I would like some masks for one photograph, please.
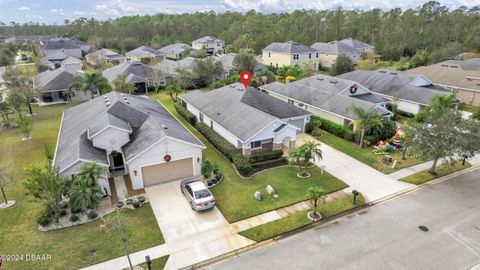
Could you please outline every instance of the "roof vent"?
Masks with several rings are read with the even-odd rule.
[[[452,65],[449,67],[454,68],[458,68],[458,66],[456,65]]]
[[[108,96],[105,96],[104,99],[107,100],[108,100]]]
[[[106,101],[106,105],[107,107],[110,106],[111,103],[108,101]]]
[[[397,75],[399,73],[395,72],[390,72],[391,75]]]
[[[335,84],[338,82],[335,80],[329,80],[330,83]]]
[[[245,89],[241,87],[237,87],[238,92],[239,91],[243,91]]]
[[[125,98],[126,97],[124,93],[121,93],[120,95]]]
[[[125,100],[126,105],[127,104],[129,104],[131,103],[127,100]]]
[[[381,70],[378,72],[382,73],[386,73],[386,71],[385,70]]]
[[[231,85],[228,86],[232,88],[233,88],[237,87],[233,84]]]
[[[440,66],[444,67],[448,67],[448,65],[447,64],[443,64]]]
[[[163,124],[161,124],[162,128],[166,130],[169,128]]]
[[[323,81],[325,79],[322,77],[317,77],[317,80]]]

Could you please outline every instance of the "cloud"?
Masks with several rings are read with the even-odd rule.
[[[64,10],[62,9],[56,9],[54,8],[49,11],[52,13],[56,13],[62,15],[64,14]]]
[[[75,16],[82,16],[86,15],[86,12],[80,11],[74,11],[73,14]]]
[[[98,11],[108,11],[109,9],[107,5],[105,4],[100,4],[96,5],[95,9]]]
[[[23,6],[18,9],[21,11],[29,11],[30,9],[30,8],[26,6]]]
[[[105,12],[108,16],[114,17],[116,17],[120,16],[120,12],[118,10],[114,9],[111,9]]]

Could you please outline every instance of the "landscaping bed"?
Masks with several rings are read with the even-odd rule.
[[[306,216],[308,212],[313,211],[309,209],[295,213],[287,217],[283,218],[239,232],[239,234],[252,240],[259,242],[275,237],[293,230],[304,227],[314,222]],[[331,217],[360,206],[364,204],[364,199],[360,194],[357,198],[357,205],[353,205],[353,195],[349,195],[339,199],[319,205],[317,211],[320,212],[323,218]]]
[[[471,167],[471,163],[465,162],[465,165],[462,165],[462,161],[456,161],[453,167],[450,163],[439,165],[436,170],[437,174],[433,175],[427,170],[426,170],[413,174],[400,180],[412,184],[419,185],[435,179],[455,172]]]

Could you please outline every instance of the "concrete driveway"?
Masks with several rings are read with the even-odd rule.
[[[145,188],[148,197],[155,216],[165,239],[170,256],[165,269],[177,269],[183,267],[244,247],[254,242],[237,234],[235,229],[227,222],[221,213],[216,207],[210,210],[202,212],[196,212],[191,209],[187,201],[181,193],[180,188],[180,180],[168,183]]]

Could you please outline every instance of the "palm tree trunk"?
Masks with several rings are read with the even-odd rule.
[[[7,199],[6,195],[4,191],[4,187],[3,187],[0,189],[4,199],[4,203],[7,204]]]
[[[363,146],[363,144],[365,132],[365,128],[362,128],[360,139],[359,146],[361,149]]]
[[[430,174],[436,174],[436,168],[438,160],[438,158],[435,158],[433,161],[433,163],[431,169],[429,170]]]
[[[26,102],[29,110],[29,114],[32,115],[33,115],[32,107],[30,101],[28,101]]]

